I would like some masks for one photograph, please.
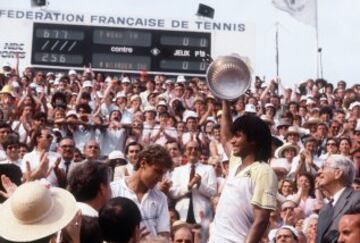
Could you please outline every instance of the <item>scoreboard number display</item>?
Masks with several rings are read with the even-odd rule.
[[[137,72],[145,70],[155,73],[175,73],[205,75],[208,65],[207,59],[211,56],[211,33],[199,32],[190,32],[161,30],[107,27],[72,25],[38,23],[34,23],[33,34],[31,63],[36,66],[81,68],[90,63],[95,70],[114,72]]]

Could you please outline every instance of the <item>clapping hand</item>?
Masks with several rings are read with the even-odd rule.
[[[198,174],[196,174],[189,183],[188,187],[191,189],[192,189],[195,184],[198,188],[200,186],[201,180],[201,176]]]
[[[0,196],[5,197],[3,198],[8,198],[14,193],[17,188],[17,185],[12,182],[6,175],[1,175],[1,182],[3,187],[5,191],[0,191]]]

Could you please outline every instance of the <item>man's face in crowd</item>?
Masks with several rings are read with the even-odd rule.
[[[196,118],[191,118],[193,117],[189,118],[188,118],[186,122],[186,126],[188,130],[193,132],[197,130],[197,122]]]
[[[286,219],[286,223],[294,225],[295,223],[295,213],[294,209],[296,208],[296,204],[294,202],[290,201],[285,201],[281,206],[281,210],[280,214],[281,218],[285,221]]]
[[[22,158],[23,158],[26,153],[28,153],[28,149],[24,146],[20,146],[19,149],[19,157]]]
[[[305,150],[311,153],[314,153],[316,148],[316,144],[315,141],[308,141],[304,146]]]
[[[327,141],[326,146],[326,151],[332,154],[335,154],[337,151],[337,145],[335,140],[330,139],[330,140]]]
[[[208,164],[208,159],[209,159],[208,155],[204,154],[201,154],[199,159],[200,163],[204,164]]]
[[[10,133],[10,131],[11,133],[10,128],[4,127],[5,128],[0,128],[0,143],[2,143],[7,137]]]
[[[179,147],[177,143],[173,142],[174,143],[168,143],[167,146],[166,146],[169,153],[172,158],[176,158],[176,157],[180,156],[180,152]]]
[[[336,118],[335,119],[342,124],[346,123],[345,122],[345,114],[344,114],[340,112],[336,115]]]
[[[48,129],[42,129],[41,131],[41,135],[39,136],[37,142],[38,140],[38,147],[45,149],[48,149],[50,145],[53,138],[53,137]]]
[[[73,140],[69,139],[64,139],[60,142],[59,147],[59,152],[65,160],[72,160],[74,156],[74,154],[75,144]]]
[[[352,183],[352,185],[351,186],[354,191],[360,191],[360,184],[358,183],[354,183],[356,182]]]
[[[39,128],[44,127],[45,127],[46,122],[46,118],[44,117],[39,117],[39,118],[35,120],[34,118],[33,122],[34,126]]]
[[[186,145],[185,150],[185,155],[186,157],[190,163],[194,163],[198,162],[200,153],[198,143],[194,141],[191,141]]]
[[[44,82],[45,78],[46,78],[44,73],[42,72],[38,72],[36,75],[35,82],[38,84],[42,84]]]
[[[276,234],[276,243],[293,243],[297,242],[294,238],[292,232],[288,229],[283,228],[279,230],[278,231]]]
[[[345,215],[340,219],[339,226],[339,232],[340,234],[338,239],[338,243],[348,243],[359,242],[360,236],[360,214],[355,214],[357,215]]]
[[[146,89],[152,91],[154,90],[155,86],[155,85],[154,81],[150,81],[150,79],[146,84]]]
[[[135,164],[138,159],[138,153],[139,153],[141,149],[139,145],[132,145],[128,147],[127,159],[131,162],[129,163]]]
[[[183,96],[184,92],[184,87],[181,85],[176,85],[175,88],[175,96],[179,98],[181,98]]]
[[[350,130],[352,131],[356,128],[357,122],[357,118],[355,117],[350,117],[350,118],[346,120],[348,121],[346,121]]]
[[[190,229],[184,227],[177,230],[174,235],[174,243],[192,243],[193,241],[192,233]]]
[[[120,122],[121,120],[121,115],[120,111],[114,111],[111,113],[110,120],[111,121],[115,121]]]
[[[321,188],[326,189],[327,187],[331,187],[333,182],[340,179],[340,176],[338,171],[339,169],[334,167],[331,162],[331,158],[329,159],[327,159],[322,167],[318,170],[318,174],[317,178],[318,184]]]
[[[6,153],[7,157],[11,160],[14,161],[19,159],[19,145],[17,144],[11,144],[7,146]]]
[[[98,158],[100,154],[100,148],[99,144],[96,141],[92,140],[94,141],[89,141],[86,145],[84,150],[84,154],[87,159],[91,159],[95,160],[98,159]]]
[[[279,128],[278,126],[278,131],[279,135],[283,135],[283,137],[286,133],[288,129],[288,126],[280,126]]]
[[[321,137],[321,138],[326,136],[327,134],[327,127],[323,124],[319,124],[316,129],[317,134]]]

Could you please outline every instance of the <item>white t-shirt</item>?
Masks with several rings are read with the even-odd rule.
[[[118,180],[111,183],[112,195],[114,197],[124,197],[130,199],[135,202],[140,210],[142,217],[141,226],[145,226],[151,235],[157,235],[161,232],[170,232],[170,222],[168,209],[168,205],[166,196],[162,192],[157,189],[150,189],[143,197],[140,203],[135,193],[128,187],[125,181],[128,177],[123,178],[125,179]]]

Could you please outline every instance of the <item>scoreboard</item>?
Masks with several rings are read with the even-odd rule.
[[[39,23],[34,23],[33,34],[31,64],[50,67],[66,67],[81,68],[85,65],[91,64],[94,70],[98,70],[114,72],[137,72],[145,70],[156,73],[162,73],[205,74],[208,66],[207,60],[211,55],[211,34],[204,32],[190,32],[146,29],[88,26]]]

